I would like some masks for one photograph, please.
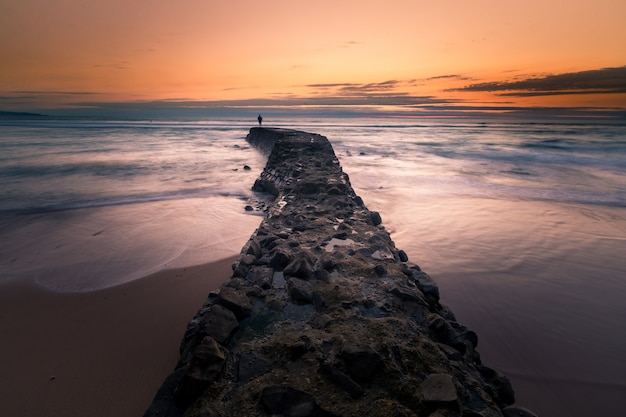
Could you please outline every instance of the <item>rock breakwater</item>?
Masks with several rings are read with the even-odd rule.
[[[209,294],[207,301],[188,326],[180,348],[181,357],[174,372],[166,379],[145,416],[277,416],[295,417],[318,416],[533,416],[529,411],[514,406],[514,392],[507,378],[480,362],[477,334],[457,322],[451,310],[440,304],[437,284],[394,245],[378,213],[370,211],[355,193],[328,140],[321,135],[282,129],[252,128],[246,140],[268,154],[268,163],[252,188],[276,196],[265,218],[246,244],[233,268],[232,278],[217,292]]]

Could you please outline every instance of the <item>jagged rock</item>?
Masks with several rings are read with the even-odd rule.
[[[275,248],[277,244],[277,242],[280,238],[275,235],[271,235],[259,240],[260,246],[265,250],[271,250]]]
[[[254,238],[254,237],[250,239],[248,249],[246,252],[247,255],[252,255],[256,258],[257,258],[261,257],[262,253],[262,251],[261,246],[257,238]]]
[[[294,259],[285,267],[284,271],[285,275],[288,275],[300,278],[309,279],[314,276],[314,264],[312,260],[312,256],[304,251],[302,251],[293,257]]]
[[[268,163],[253,187],[270,192],[276,197],[256,232],[244,246],[229,281],[209,297],[188,326],[182,341],[180,360],[155,397],[145,417],[342,416],[436,416],[493,417],[521,413],[522,408],[503,408],[513,404],[514,396],[510,382],[498,372],[481,365],[477,334],[456,321],[453,313],[439,302],[439,290],[434,280],[409,260],[406,253],[396,248],[378,213],[369,211],[355,193],[328,140],[322,136],[295,131],[254,128],[246,140],[268,152]]]
[[[424,296],[418,289],[404,288],[395,287],[389,292],[396,296],[400,299],[406,301],[423,302]]]
[[[485,379],[486,383],[491,387],[495,394],[496,403],[501,407],[509,406],[515,402],[515,395],[510,381],[503,375],[499,372],[491,368],[481,365],[476,368]]]
[[[224,287],[219,293],[216,302],[232,311],[238,320],[241,320],[247,317],[251,314],[252,306],[248,297],[231,287]]]
[[[356,398],[360,397],[365,393],[362,387],[351,379],[351,378],[333,366],[328,364],[324,364],[319,368],[318,372],[323,375],[327,377],[336,385],[341,389],[348,393],[352,398]]]
[[[223,367],[229,352],[211,337],[207,335],[194,350],[191,362],[176,392],[176,400],[179,405],[189,405],[217,378]]]
[[[329,272],[325,269],[319,269],[315,271],[314,275],[316,279],[326,283],[330,283],[330,276]]]
[[[374,268],[374,272],[375,272],[377,276],[382,277],[387,275],[387,271],[385,267],[381,265],[376,265]]]
[[[305,392],[294,389],[290,387],[274,386],[263,388],[261,395],[260,402],[267,413],[287,417],[332,417],[333,414],[321,409],[317,404],[313,396]]]
[[[310,339],[306,336],[301,336],[297,341],[293,343],[288,346],[289,356],[293,360],[294,360],[300,357],[306,353],[309,349],[311,345]]]
[[[256,257],[254,254],[246,254],[240,257],[240,264],[242,264],[248,267],[249,267],[255,263]]]
[[[448,345],[442,343],[438,343],[439,348],[441,349],[448,358],[449,359],[455,361],[460,361],[463,359],[463,355],[456,349]]]
[[[230,338],[239,325],[238,321],[234,313],[230,310],[220,305],[216,304],[212,306],[207,314],[205,321],[206,328],[205,330],[206,334],[210,336],[223,345],[227,344]]]
[[[413,269],[411,275],[411,276],[425,295],[433,296],[436,301],[439,301],[440,297],[439,291],[438,287],[432,278],[428,275],[420,271]]]
[[[285,267],[289,264],[291,258],[289,254],[279,249],[272,257],[268,265],[278,271],[283,271]]]
[[[246,276],[246,280],[264,289],[269,289],[272,285],[274,271],[272,268],[264,266],[259,266],[251,269]]]
[[[297,278],[291,278],[288,282],[288,287],[290,296],[296,303],[305,304],[312,304],[314,301],[313,286],[307,281],[302,280]]]
[[[244,384],[255,378],[260,376],[268,372],[272,369],[272,364],[269,359],[259,354],[253,353],[243,353],[240,358],[238,368],[238,380],[240,384]]]
[[[447,374],[433,374],[428,376],[424,382],[420,386],[420,392],[425,401],[429,402],[456,403],[458,400],[458,396],[452,376]]]
[[[382,358],[371,346],[362,344],[348,343],[344,347],[341,353],[341,357],[345,365],[348,374],[357,380],[367,382],[384,366],[384,362]]]
[[[384,260],[390,260],[394,259],[394,258],[393,254],[389,248],[383,246],[379,246],[379,247],[375,249],[371,255],[372,258],[379,261]]]

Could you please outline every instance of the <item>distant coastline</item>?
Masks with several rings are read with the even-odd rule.
[[[0,111],[0,120],[6,120],[21,119],[19,120],[28,119],[36,119],[49,118],[50,116],[44,114],[23,112]]]

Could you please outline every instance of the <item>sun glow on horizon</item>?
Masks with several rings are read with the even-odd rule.
[[[621,21],[626,12],[626,3],[617,0],[546,2],[534,0],[519,5],[487,0],[450,4],[408,0],[341,2],[326,0],[284,3],[280,0],[215,2],[130,2],[119,0],[86,2],[70,0],[57,4],[42,0],[3,5],[0,20],[0,52],[4,58],[0,70],[0,110],[35,110],[59,108],[83,108],[103,103],[130,103],[179,101],[222,103],[246,100],[275,100],[278,106],[291,99],[296,106],[303,100],[350,102],[371,100],[380,105],[386,96],[388,105],[440,104],[470,106],[508,106],[613,107],[626,109],[626,76],[614,71],[612,85],[600,88],[598,79],[609,73],[595,71],[626,66],[626,32]],[[580,84],[567,90],[566,78],[556,76],[580,73]],[[543,79],[544,86],[533,85],[524,90],[523,81]]]

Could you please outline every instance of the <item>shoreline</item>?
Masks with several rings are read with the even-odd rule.
[[[178,349],[187,324],[197,312],[210,292],[219,288],[232,274],[233,257],[192,267],[163,270],[134,281],[96,291],[77,293],[56,293],[28,281],[12,281],[0,284],[0,333],[3,341],[0,345],[0,355],[5,361],[0,382],[0,399],[4,413],[16,417],[62,415],[66,417],[79,416],[138,416],[144,413],[157,391],[162,380],[173,371],[179,355]]]

